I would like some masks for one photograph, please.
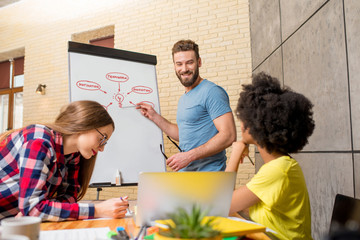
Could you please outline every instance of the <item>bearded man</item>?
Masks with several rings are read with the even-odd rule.
[[[190,40],[180,40],[172,47],[172,56],[174,64],[175,73],[185,89],[185,93],[179,98],[177,113],[177,124],[172,123],[156,112],[150,105],[142,103],[137,106],[143,115],[152,121],[164,132],[169,136],[179,142],[181,152],[175,154],[166,160],[167,165],[175,171],[223,171],[226,167],[226,154],[225,149],[230,146],[236,139],[236,131],[233,114],[229,102],[229,98],[225,90],[221,87],[206,79],[201,78],[199,74],[199,69],[202,65],[198,45],[194,42]]]

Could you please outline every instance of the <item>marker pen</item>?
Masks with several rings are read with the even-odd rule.
[[[129,236],[126,231],[124,227],[120,226],[119,225],[116,229],[116,230],[118,234],[122,240],[129,240]]]
[[[132,214],[130,210],[128,209],[130,208],[126,208],[128,216],[129,215],[131,215]],[[121,199],[119,200],[124,201],[122,197],[119,198]],[[126,196],[126,198],[127,198],[127,197]]]
[[[107,237],[112,240],[121,240],[121,238],[117,235],[119,234],[113,231],[109,231],[107,234]]]

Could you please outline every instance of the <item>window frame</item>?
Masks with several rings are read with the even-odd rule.
[[[14,86],[15,72],[15,61],[12,59],[10,59],[10,77],[11,79],[9,88],[5,89],[0,89],[0,95],[7,95],[9,96],[8,113],[8,120],[7,129],[4,131],[13,129],[14,125],[14,101],[14,97],[15,93],[22,92],[23,92],[23,86],[19,87],[12,87]]]

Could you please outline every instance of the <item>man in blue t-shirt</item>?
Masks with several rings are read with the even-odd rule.
[[[229,98],[225,90],[221,87],[199,76],[199,68],[202,64],[199,54],[199,49],[197,44],[190,40],[181,40],[174,44],[172,51],[175,72],[180,81],[185,88],[185,94],[182,95],[178,103],[177,118],[177,124],[172,123],[157,113],[150,105],[142,103],[137,106],[143,115],[154,122],[160,129],[173,139],[179,141],[182,152],[175,154],[167,159],[166,164],[175,171],[220,171],[225,170],[226,164],[226,160],[225,149],[231,145],[236,139],[236,130],[232,111],[229,105]]]

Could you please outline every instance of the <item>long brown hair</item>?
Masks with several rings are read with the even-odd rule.
[[[63,136],[67,136],[81,133],[98,128],[111,124],[114,130],[115,128],[114,122],[111,117],[102,105],[97,102],[93,101],[76,101],[67,105],[61,109],[60,114],[56,118],[54,123],[44,124],[51,129],[62,134]],[[96,156],[91,157],[90,159],[86,159],[80,156],[80,166],[79,177],[80,191],[77,197],[77,201],[83,198],[87,190],[94,167],[95,166]],[[8,135],[17,130],[12,130],[5,133],[0,136],[0,144]]]

